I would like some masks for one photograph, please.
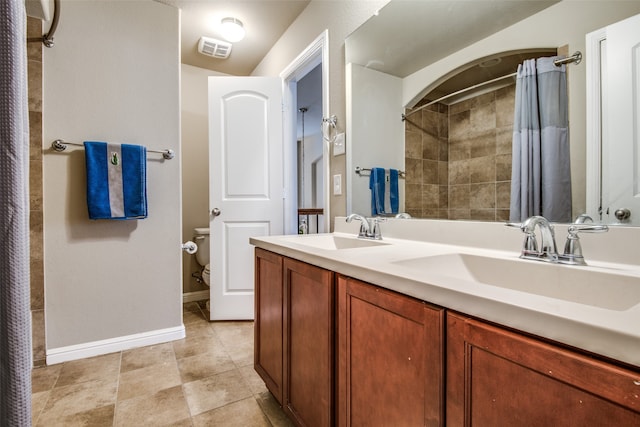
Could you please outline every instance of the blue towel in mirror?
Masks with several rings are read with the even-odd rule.
[[[146,150],[144,146],[91,141],[84,141],[87,178],[87,202],[90,219],[141,219],[147,217],[146,168]]]
[[[398,213],[399,207],[399,196],[398,185],[399,173],[397,169],[386,169],[378,167],[374,167],[371,171],[369,187],[371,191],[371,206],[372,216],[388,214],[394,214]]]
[[[399,175],[399,171],[396,169],[389,169],[389,200],[391,211],[385,213],[397,214],[399,210]]]

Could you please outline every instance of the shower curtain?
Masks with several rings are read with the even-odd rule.
[[[26,18],[24,2],[20,0],[0,1],[0,200],[0,217],[2,221],[0,229],[0,324],[0,426],[31,426],[31,340],[29,267],[28,174],[29,144],[26,51]]]
[[[547,57],[524,61],[518,68],[512,146],[512,170],[510,220],[514,222],[521,222],[532,215],[542,215],[551,221],[560,222],[571,222],[571,193],[570,162],[568,128],[568,103],[566,83],[566,65],[556,66],[553,61],[560,57]]]

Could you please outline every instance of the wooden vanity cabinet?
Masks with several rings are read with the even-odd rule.
[[[581,426],[640,426],[640,370],[618,366],[571,349],[479,320],[261,249],[255,248],[255,369],[293,422],[300,426],[469,426]]]
[[[439,426],[444,424],[444,348],[444,309],[435,307],[418,300],[346,277],[338,276],[338,426]]]
[[[335,320],[335,296],[334,273],[293,259],[284,258],[284,271],[284,397],[283,408],[296,424],[302,426],[334,426],[334,396]]]
[[[447,318],[447,348],[446,417],[448,426],[550,426],[640,426],[640,374],[561,347],[454,313],[449,312]]]
[[[256,247],[255,252],[255,311],[254,334],[254,368],[264,381],[269,390],[282,406],[283,400],[283,362],[284,358],[283,339],[283,257]]]
[[[287,414],[298,426],[334,426],[334,412],[335,306],[335,289],[333,272],[256,248],[255,253],[255,333],[254,366],[256,371]]]

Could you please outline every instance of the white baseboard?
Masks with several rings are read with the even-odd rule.
[[[184,325],[177,327],[163,329],[120,337],[51,349],[47,349],[46,354],[46,364],[49,365],[101,355],[129,349],[139,347],[163,343],[185,338],[185,330]]]
[[[204,289],[206,290],[195,291],[191,292],[183,293],[183,303],[195,302],[198,301],[205,300],[209,299],[210,295],[210,290],[208,289]]]

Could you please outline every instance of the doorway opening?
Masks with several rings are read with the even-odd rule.
[[[324,227],[321,220],[324,215],[324,202],[323,198],[324,176],[322,165],[323,157],[323,138],[321,133],[322,113],[322,67],[320,63],[297,82],[297,103],[298,109],[296,130],[297,150],[297,194],[298,202],[297,225],[299,234],[324,232]]]
[[[285,180],[284,227],[285,234],[309,233],[324,232],[329,230],[329,145],[323,140],[321,129],[322,119],[329,116],[328,59],[328,31],[325,31],[301,53],[280,75],[284,82],[284,176]]]

